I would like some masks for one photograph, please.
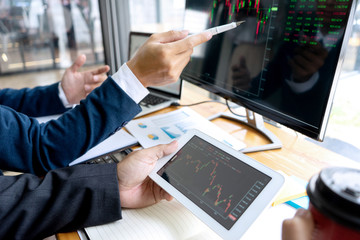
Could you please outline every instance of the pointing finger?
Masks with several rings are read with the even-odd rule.
[[[106,73],[110,70],[110,68],[107,64],[106,66],[103,66],[91,71],[91,72],[93,75],[97,75],[101,74]]]
[[[181,53],[193,48],[201,44],[206,42],[212,38],[212,34],[210,32],[206,31],[207,32],[204,32],[192,35],[184,39],[171,43],[170,43],[172,47],[176,53]]]
[[[177,31],[171,30],[173,31],[170,31],[162,33],[154,34],[151,36],[152,40],[162,43],[169,43],[183,39],[188,35],[188,31],[186,30],[181,31]]]

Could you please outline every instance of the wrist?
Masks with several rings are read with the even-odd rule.
[[[73,104],[70,104],[67,98],[63,88],[61,82],[59,82],[58,89],[58,94],[59,98],[64,106],[65,108],[69,108],[73,107]]]
[[[143,81],[144,77],[141,73],[140,69],[137,66],[136,61],[136,57],[134,57],[126,63],[126,64],[130,70],[142,85],[146,88],[148,87],[148,83],[147,85],[146,81]]]
[[[149,92],[138,79],[126,63],[124,63],[120,69],[114,74],[111,77],[116,83],[128,96],[134,100],[134,102],[139,103]]]

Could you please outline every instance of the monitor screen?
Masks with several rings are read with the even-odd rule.
[[[324,136],[327,123],[345,49],[351,29],[356,4],[351,0],[198,0],[187,0],[186,4],[184,28],[196,33],[203,30],[232,22],[246,21],[235,29],[216,35],[208,42],[196,48],[190,62],[182,73],[182,78],[273,120],[320,141]]]

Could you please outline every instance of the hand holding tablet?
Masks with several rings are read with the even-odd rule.
[[[285,181],[282,175],[247,156],[197,130],[190,130],[179,139],[178,150],[172,154],[159,160],[155,168],[149,175],[154,181],[186,207],[220,236],[226,239],[239,239],[265,208],[269,206]]]

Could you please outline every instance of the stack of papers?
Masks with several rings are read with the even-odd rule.
[[[285,183],[282,189],[277,196],[272,204],[272,206],[276,206],[276,205],[297,199],[303,197],[307,196],[306,189],[306,185],[305,185],[301,182],[302,180],[294,176],[289,176],[284,173],[280,171],[279,171],[285,178]]]
[[[126,126],[126,128],[138,141],[145,149],[159,144],[167,144],[183,135],[188,129],[197,129],[214,138],[232,147],[236,150],[244,149],[246,145],[229,134],[205,118],[189,108],[183,108],[178,110],[163,114],[151,117],[138,119],[130,121]]]

